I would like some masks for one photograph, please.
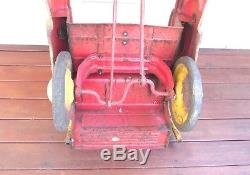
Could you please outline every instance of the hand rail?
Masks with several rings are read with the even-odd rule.
[[[116,33],[117,15],[117,0],[114,0],[113,3],[113,16],[112,35],[112,42],[111,59],[111,63],[110,82],[110,87],[108,104],[112,105],[113,91],[114,72],[115,60],[115,49]],[[145,0],[140,0],[140,69],[141,81],[144,86],[146,82],[145,72],[144,68],[145,70],[144,61],[145,63],[144,54],[144,34],[145,16]]]
[[[115,46],[116,34],[116,30],[117,14],[117,0],[114,0],[113,3],[113,18],[112,35],[112,49],[111,54],[112,52],[111,60],[111,64],[110,81],[110,86],[109,97],[108,104],[112,104],[113,93],[113,89],[114,73],[114,68],[115,64],[114,66],[115,58]]]

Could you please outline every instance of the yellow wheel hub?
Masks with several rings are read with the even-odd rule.
[[[187,67],[183,64],[178,64],[174,71],[175,90],[176,95],[174,99],[171,102],[171,108],[172,114],[176,123],[180,125],[184,124],[187,119],[188,115],[184,100],[183,93],[184,82],[187,76],[188,72],[188,71]]]
[[[65,108],[69,111],[71,107],[71,105],[74,100],[74,83],[71,77],[71,73],[70,69],[67,68],[65,74]]]

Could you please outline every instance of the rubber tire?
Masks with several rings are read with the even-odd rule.
[[[188,112],[188,116],[186,121],[182,124],[181,125],[176,122],[174,117],[173,116],[173,121],[175,124],[178,130],[185,132],[192,130],[195,126],[198,120],[199,116],[202,106],[203,90],[202,85],[202,81],[201,77],[200,72],[196,63],[193,59],[187,56],[183,56],[177,60],[173,68],[174,71],[178,64],[184,64],[188,70],[188,74],[189,82],[188,81],[189,86],[189,90],[188,94],[192,95],[189,99],[190,104],[190,108]]]
[[[65,51],[63,51],[58,54],[55,64],[53,72],[52,83],[52,108],[53,120],[54,126],[57,130],[62,132],[67,131],[68,124],[69,122],[69,117],[70,111],[68,111],[65,107],[65,76],[66,70],[68,67],[72,73],[72,62],[70,53]]]

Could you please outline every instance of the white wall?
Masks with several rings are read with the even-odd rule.
[[[201,47],[210,48],[227,48],[246,49],[250,49],[250,24],[249,20],[250,14],[250,0],[208,0],[207,8],[205,14],[202,29],[203,27],[203,35]],[[45,0],[0,0],[0,44],[23,44],[46,45],[47,43],[45,26],[46,12]],[[150,14],[154,14],[160,18],[159,11],[155,11],[156,8],[151,7]],[[145,0],[148,1],[156,1],[154,0]]]
[[[47,44],[45,25],[46,13],[46,7],[43,0],[0,0],[0,44],[39,44],[44,45],[42,44]]]

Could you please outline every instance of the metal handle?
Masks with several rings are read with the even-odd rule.
[[[140,72],[142,84],[145,85],[146,81],[144,66],[144,61],[145,63],[144,56],[144,31],[145,15],[145,0],[141,0],[140,17]]]
[[[109,97],[108,106],[111,106],[112,104],[113,89],[114,73],[114,68],[115,52],[115,46],[116,34],[116,30],[117,14],[117,0],[114,0],[113,3],[113,18],[112,35],[112,48],[111,55],[112,53],[111,58],[111,64],[110,81],[110,88]]]
[[[111,106],[112,104],[113,92],[114,71],[115,61],[115,49],[116,33],[117,15],[117,0],[114,0],[113,3],[113,16],[112,35],[112,44],[111,59],[111,63],[110,82],[110,86],[109,97],[108,106]],[[144,86],[146,82],[146,80],[144,66],[144,61],[145,63],[144,56],[144,36],[145,10],[145,0],[141,0],[140,7],[140,69],[141,81]]]

